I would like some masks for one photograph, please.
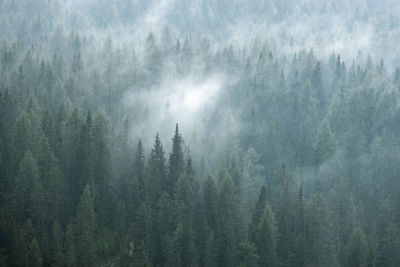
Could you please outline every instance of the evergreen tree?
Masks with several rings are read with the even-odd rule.
[[[30,265],[28,266],[38,267],[42,266],[42,259],[39,246],[38,243],[34,237],[29,247],[27,258],[27,263]]]
[[[111,153],[109,147],[109,122],[104,112],[100,112],[95,118],[93,124],[92,133],[89,142],[93,145],[90,152],[88,162],[92,167],[93,180],[97,194],[95,200],[95,211],[97,215],[98,222],[110,228],[113,223],[113,197],[110,188],[111,184],[110,184],[112,168],[111,161]]]
[[[96,251],[95,244],[96,220],[94,210],[94,200],[92,194],[92,190],[90,186],[86,185],[82,194],[81,199],[79,203],[76,215],[76,224],[75,228],[76,236],[76,240],[77,264],[81,266],[93,266],[95,262],[95,255]]]
[[[307,205],[306,214],[307,236],[307,246],[310,252],[309,257],[311,265],[320,266],[336,266],[336,262],[334,252],[334,248],[332,240],[332,224],[329,220],[329,211],[327,206],[321,194],[317,193],[311,197],[310,203]]]
[[[239,245],[239,250],[238,265],[236,266],[245,267],[251,267],[264,266],[264,264],[268,264],[270,262],[265,262],[261,261],[261,260],[257,253],[257,248],[252,244],[248,242],[241,242]],[[260,260],[262,265],[259,265]],[[275,265],[270,265],[272,266],[274,266]],[[270,266],[269,265],[265,265],[268,266]]]
[[[177,228],[176,228],[172,242],[172,247],[171,264],[178,264],[172,266],[198,266],[197,261],[196,248],[194,244],[193,232],[190,226],[185,226],[181,224],[178,224]]]
[[[27,150],[32,150],[33,146],[33,142],[31,121],[27,113],[23,112],[17,119],[14,126],[13,143],[12,147],[14,148],[12,160],[13,164],[12,169],[14,170],[14,174],[18,168],[19,163],[24,156]]]
[[[275,220],[273,212],[269,205],[267,203],[266,190],[265,186],[263,186],[260,193],[259,199],[252,217],[252,221],[250,230],[251,238],[252,242],[255,244],[259,258],[259,266],[277,266],[276,245],[276,237]]]
[[[62,248],[63,244],[63,234],[60,225],[56,220],[53,224],[52,228],[51,247],[51,264],[57,266],[62,266],[63,264],[63,252]]]
[[[391,204],[388,200],[382,201],[381,213],[378,220],[377,234],[378,236],[377,240],[376,257],[376,266],[397,266],[400,262],[400,242],[398,229],[394,222],[394,212],[393,208]]]
[[[139,142],[138,142],[136,154],[134,162],[134,174],[138,184],[138,193],[143,195],[144,190],[144,186],[145,162],[145,158],[143,145],[141,140],[139,138]],[[144,197],[145,196],[141,195],[140,200],[141,201],[143,201]]]
[[[289,193],[289,179],[286,173],[285,165],[283,163],[280,173],[280,181],[279,196],[277,212],[277,223],[280,235],[278,243],[278,254],[280,262],[284,265],[289,265],[290,248],[292,241],[292,218],[291,203]]]
[[[155,143],[153,148],[151,151],[150,156],[148,160],[148,173],[147,171],[148,176],[145,183],[146,189],[146,193],[148,200],[152,205],[156,204],[158,199],[166,185],[166,172],[165,159],[164,154],[163,147],[159,138],[158,133],[155,139]]]
[[[230,266],[234,266],[235,262],[235,257],[237,254],[237,240],[235,236],[234,216],[236,211],[235,206],[234,185],[229,175],[223,178],[222,185],[219,195],[218,208],[218,226],[217,230],[218,234],[218,242],[219,254],[218,261],[219,265]]]
[[[177,123],[174,136],[172,140],[173,141],[172,148],[172,153],[170,153],[169,162],[169,169],[168,178],[169,190],[170,194],[173,194],[173,190],[174,190],[179,179],[184,170],[185,165],[184,160],[184,158],[182,148],[183,143],[182,145],[183,140],[179,132],[178,125]]]
[[[77,250],[76,243],[74,225],[70,223],[67,227],[64,240],[63,247],[63,265],[70,267],[74,267],[77,266],[76,258],[77,254],[76,248]]]
[[[352,266],[361,267],[368,266],[368,246],[365,235],[361,229],[357,228],[353,232],[345,249],[346,253],[345,264],[344,266]]]
[[[23,221],[29,217],[31,211],[30,209],[31,205],[30,201],[34,186],[35,184],[35,190],[40,190],[41,185],[39,183],[39,171],[37,167],[36,162],[31,152],[27,151],[24,157],[21,161],[15,183],[13,195],[14,205],[14,211],[17,217],[21,221]]]
[[[152,212],[146,204],[144,204],[138,209],[137,216],[137,217],[132,229],[133,233],[133,239],[134,245],[138,243],[139,242],[144,242],[145,247],[150,251],[152,250],[153,242],[153,221],[151,212]],[[153,255],[149,255],[150,258]]]
[[[152,266],[150,260],[149,261],[148,251],[144,242],[145,241],[140,241],[140,242],[137,248],[134,249],[132,255],[132,263],[128,265],[134,267]]]
[[[318,107],[320,112],[322,113],[325,111],[326,105],[322,76],[321,64],[322,63],[318,61],[313,71],[311,79],[311,87],[312,85],[314,95],[318,103],[317,105]]]
[[[217,266],[217,253],[218,253],[215,241],[214,231],[213,233],[212,229],[209,233],[204,250],[203,260],[204,264],[202,265],[206,266],[215,267]]]
[[[304,208],[305,210],[304,203],[304,198],[302,186],[301,184],[300,186],[297,198],[296,207],[295,221],[294,230],[294,235],[295,241],[294,239],[293,249],[292,264],[296,266],[306,266],[308,263],[308,256],[306,234],[307,234],[306,227],[305,215]]]
[[[203,214],[204,218],[207,223],[208,226],[215,231],[217,229],[218,211],[218,190],[213,179],[209,176],[205,182],[204,181],[203,190],[203,195],[202,199],[203,203]]]

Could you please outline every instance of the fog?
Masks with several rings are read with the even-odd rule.
[[[397,0],[54,0],[0,0],[0,266],[326,266],[400,266],[400,200],[399,196],[400,152],[400,6]]]

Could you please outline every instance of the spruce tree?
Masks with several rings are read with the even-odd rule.
[[[40,190],[41,185],[39,185],[39,171],[37,167],[36,161],[30,151],[27,151],[24,157],[21,161],[19,168],[14,187],[13,197],[14,203],[14,211],[18,220],[23,221],[28,218],[31,214],[31,196],[34,184],[35,184],[35,190]]]
[[[150,156],[148,160],[148,165],[147,178],[145,183],[145,187],[147,200],[151,205],[155,206],[158,201],[158,199],[162,192],[165,188],[167,184],[166,181],[166,169],[164,153],[163,147],[158,134],[157,134],[155,139],[155,143],[153,148],[151,151]]]
[[[276,230],[274,213],[270,207],[267,203],[266,190],[265,186],[263,186],[260,193],[256,208],[254,212],[252,217],[252,221],[250,227],[250,239],[255,245],[257,253],[259,257],[259,266],[276,266],[278,262],[276,254],[276,247],[277,235]]]
[[[277,223],[279,231],[280,237],[278,243],[278,254],[280,262],[284,265],[288,265],[289,261],[290,251],[293,238],[292,233],[292,213],[291,202],[289,192],[289,178],[286,173],[286,169],[285,164],[283,164],[280,171],[280,175],[279,194],[277,206]]]
[[[27,258],[27,264],[28,262],[29,266],[36,267],[41,267],[42,265],[42,258],[40,250],[38,243],[34,237],[29,247]]]
[[[360,229],[362,228],[356,228],[353,232],[350,238],[348,243],[345,248],[345,257],[344,266],[349,267],[357,266],[358,267],[364,267],[368,266],[368,246],[366,238],[364,232]]]
[[[183,150],[182,151],[183,140],[179,132],[178,124],[176,124],[176,127],[174,136],[172,139],[173,142],[172,147],[172,152],[170,153],[169,160],[168,186],[170,194],[173,194],[177,183],[180,177],[184,170],[185,165],[184,161]]]
[[[86,185],[83,191],[78,207],[76,217],[76,227],[75,225],[76,240],[77,264],[81,266],[93,266],[95,262],[96,251],[95,251],[96,217],[94,211],[94,202],[92,190],[90,186]]]

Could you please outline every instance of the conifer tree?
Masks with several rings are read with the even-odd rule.
[[[217,253],[218,253],[215,240],[214,232],[211,230],[210,229],[204,250],[203,260],[204,264],[204,266],[216,267],[217,265]]]
[[[259,259],[259,266],[276,266],[278,261],[277,262],[276,249],[276,234],[274,213],[270,207],[267,203],[266,190],[265,186],[263,186],[260,193],[256,208],[253,214],[252,219],[250,230],[251,238],[250,238],[255,245]]]
[[[179,132],[178,124],[176,124],[176,127],[174,136],[172,140],[173,141],[172,148],[172,152],[170,153],[169,160],[169,167],[168,180],[169,190],[170,194],[173,194],[177,183],[180,177],[183,172],[185,167],[182,145],[183,140]]]
[[[289,192],[289,179],[286,173],[286,169],[285,164],[283,164],[280,173],[280,178],[279,199],[277,205],[277,223],[279,231],[280,237],[278,243],[278,254],[280,262],[284,265],[289,265],[289,258],[292,240],[292,225],[291,204]]]
[[[42,258],[40,250],[38,243],[34,237],[29,247],[27,258],[27,264],[28,262],[29,266],[36,267],[41,267],[42,265]]]
[[[356,228],[352,234],[347,245],[346,244],[345,253],[345,261],[344,266],[348,267],[353,266],[357,266],[361,267],[368,266],[368,246],[367,241],[365,235],[361,229],[360,228]]]
[[[34,184],[35,184],[35,190],[40,190],[41,185],[39,185],[39,171],[35,160],[31,152],[27,151],[24,157],[21,161],[15,183],[13,195],[14,203],[14,211],[20,221],[27,219],[31,212],[30,208],[32,203],[30,203],[31,199],[31,196]]]
[[[301,184],[299,190],[297,197],[296,206],[295,222],[294,229],[294,234],[293,255],[291,261],[293,265],[298,266],[306,266],[308,262],[307,248],[306,231],[304,205],[304,201],[303,188]]]
[[[146,192],[149,203],[153,205],[156,205],[158,198],[161,194],[167,184],[166,181],[166,170],[164,152],[163,147],[158,134],[157,134],[155,139],[155,143],[153,148],[151,151],[150,156],[148,160],[148,170],[147,172],[148,176],[145,184],[146,188]]]
[[[51,241],[51,264],[57,266],[62,266],[63,264],[63,252],[62,248],[63,244],[63,234],[60,225],[56,220],[53,224],[51,234],[52,232]]]
[[[70,267],[74,267],[77,266],[76,258],[77,254],[76,240],[74,226],[71,222],[67,227],[65,234],[65,236],[63,246],[63,265]]]
[[[96,223],[96,219],[94,211],[94,201],[91,187],[88,185],[86,185],[83,191],[82,196],[79,203],[76,216],[76,224],[75,228],[77,249],[76,248],[77,256],[77,264],[81,266],[93,266],[95,262],[95,243]]]
[[[243,267],[253,267],[262,266],[264,265],[259,265],[260,259],[260,258],[257,253],[257,249],[254,245],[250,243],[245,241],[240,243],[239,246],[238,266]]]

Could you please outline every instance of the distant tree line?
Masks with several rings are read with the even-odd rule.
[[[59,27],[46,31],[42,20],[30,25],[31,40],[23,31],[14,41],[4,37],[0,42],[0,266],[99,266],[112,262],[120,266],[400,266],[400,149],[400,113],[399,109],[400,69],[392,71],[380,60],[361,56],[349,64],[334,53],[328,60],[318,59],[312,50],[302,50],[290,58],[276,53],[271,44],[257,39],[245,47],[215,45],[205,37],[174,36],[167,28],[159,35],[151,33],[144,40],[141,53],[119,46],[112,36],[101,42]],[[214,148],[219,136],[214,126],[220,122],[211,118],[206,123],[208,134],[200,139],[201,146],[185,142],[176,124],[171,147],[165,148],[156,132],[152,148],[141,143],[150,136],[133,139],[132,123],[150,121],[144,107],[124,107],[121,103],[126,93],[156,90],[166,75],[184,77],[190,74],[206,77],[217,72],[227,73],[236,80],[221,91],[220,100],[212,112],[215,118],[227,107],[233,110],[240,126],[238,133],[227,140],[226,152],[217,152]],[[37,35],[33,29],[43,29],[43,35]]]

